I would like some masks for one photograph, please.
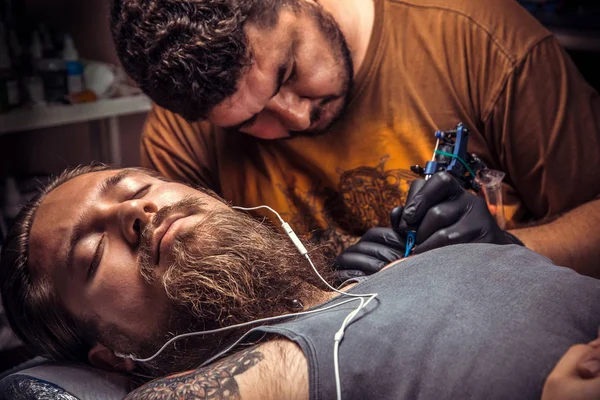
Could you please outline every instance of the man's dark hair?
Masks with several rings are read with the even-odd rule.
[[[88,352],[95,343],[94,329],[86,322],[77,320],[67,311],[58,297],[51,280],[39,274],[32,274],[29,265],[29,249],[31,228],[38,208],[50,192],[64,183],[86,173],[115,169],[100,163],[78,167],[65,171],[43,188],[21,211],[6,237],[0,256],[0,292],[4,309],[10,326],[20,340],[36,354],[50,359],[86,362],[88,358]]]
[[[151,99],[160,106],[180,115],[190,121],[204,119],[215,106],[236,92],[239,79],[252,60],[252,53],[243,29],[246,22],[252,22],[265,29],[276,25],[281,7],[288,5],[293,12],[297,10],[298,0],[113,0],[111,8],[111,29],[118,55],[125,70]]]

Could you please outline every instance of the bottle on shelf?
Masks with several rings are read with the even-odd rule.
[[[84,90],[84,78],[83,80],[84,69],[82,64],[79,59],[79,55],[73,41],[72,37],[68,34],[64,36],[63,59],[66,63],[68,95],[74,95],[82,93]]]
[[[12,57],[13,63],[15,69],[20,70],[22,65],[24,52],[19,38],[17,34],[16,29],[12,28],[8,31],[8,40],[7,40]]]
[[[43,59],[54,59],[60,56],[55,46],[50,32],[46,25],[42,23],[43,24],[39,24],[38,29],[40,36],[42,45],[43,53]]]
[[[41,42],[42,52],[42,58],[36,61],[35,65],[40,77],[42,78],[44,85],[45,100],[49,103],[64,103],[67,92],[67,78],[66,63],[62,58],[58,58],[48,31],[43,25],[40,25],[39,33]]]
[[[21,39],[17,32],[17,29],[13,27],[8,30],[8,39],[9,51],[11,55],[12,66],[18,75],[20,99],[19,106],[22,106],[26,104],[28,99],[24,72],[28,59],[28,54],[23,48]]]
[[[16,218],[20,210],[21,201],[22,201],[20,192],[16,181],[14,177],[10,176],[5,178],[4,187],[3,213],[6,218],[12,219]]]
[[[43,57],[43,51],[40,37],[38,32],[34,31],[32,34],[31,44],[29,53],[30,57],[24,72],[25,74],[25,81],[30,103],[33,107],[42,106],[46,104],[45,100],[44,83],[38,71],[38,66]]]
[[[19,84],[19,77],[13,66],[7,41],[7,36],[4,24],[0,23],[0,112],[6,112],[20,105],[21,101],[21,96]]]

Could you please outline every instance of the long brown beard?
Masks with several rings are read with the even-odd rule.
[[[133,351],[139,357],[147,357],[156,351],[169,339],[178,334],[194,331],[204,331],[297,311],[299,303],[313,298],[318,288],[325,288],[305,259],[303,259],[287,237],[268,226],[242,213],[221,209],[209,212],[198,225],[178,237],[173,247],[173,262],[159,278],[171,303],[171,313],[165,320],[159,333],[145,340],[136,340]],[[155,376],[196,367],[224,344],[238,338],[243,331],[233,330],[223,334],[197,337],[193,339],[178,341],[154,360],[143,364],[144,373]],[[140,265],[142,274],[150,284],[156,279],[148,249],[144,248],[155,227],[170,214],[181,211],[198,212],[204,207],[197,199],[189,198],[158,213],[153,222],[142,234]],[[318,265],[325,265],[320,258],[319,252],[313,251],[311,255]],[[320,271],[327,280],[331,282],[331,270]]]

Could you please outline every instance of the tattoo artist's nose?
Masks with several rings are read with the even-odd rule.
[[[299,97],[291,91],[285,88],[282,88],[277,95],[270,99],[265,108],[277,115],[288,130],[295,131],[300,131],[308,129],[311,123],[310,119],[311,107],[311,103],[309,99]]]
[[[124,202],[119,205],[118,214],[118,220],[120,229],[127,242],[135,246],[139,241],[139,238],[142,231],[150,221],[153,215],[158,211],[158,207],[153,202],[143,199],[136,199]]]

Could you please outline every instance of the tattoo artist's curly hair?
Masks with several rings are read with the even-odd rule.
[[[118,55],[125,70],[151,99],[160,106],[180,115],[190,121],[205,119],[212,108],[235,93],[239,79],[252,60],[252,54],[244,30],[245,23],[252,22],[263,28],[271,27],[277,24],[279,12],[284,5],[294,12],[298,10],[300,0],[113,0],[111,8],[111,29]]]

